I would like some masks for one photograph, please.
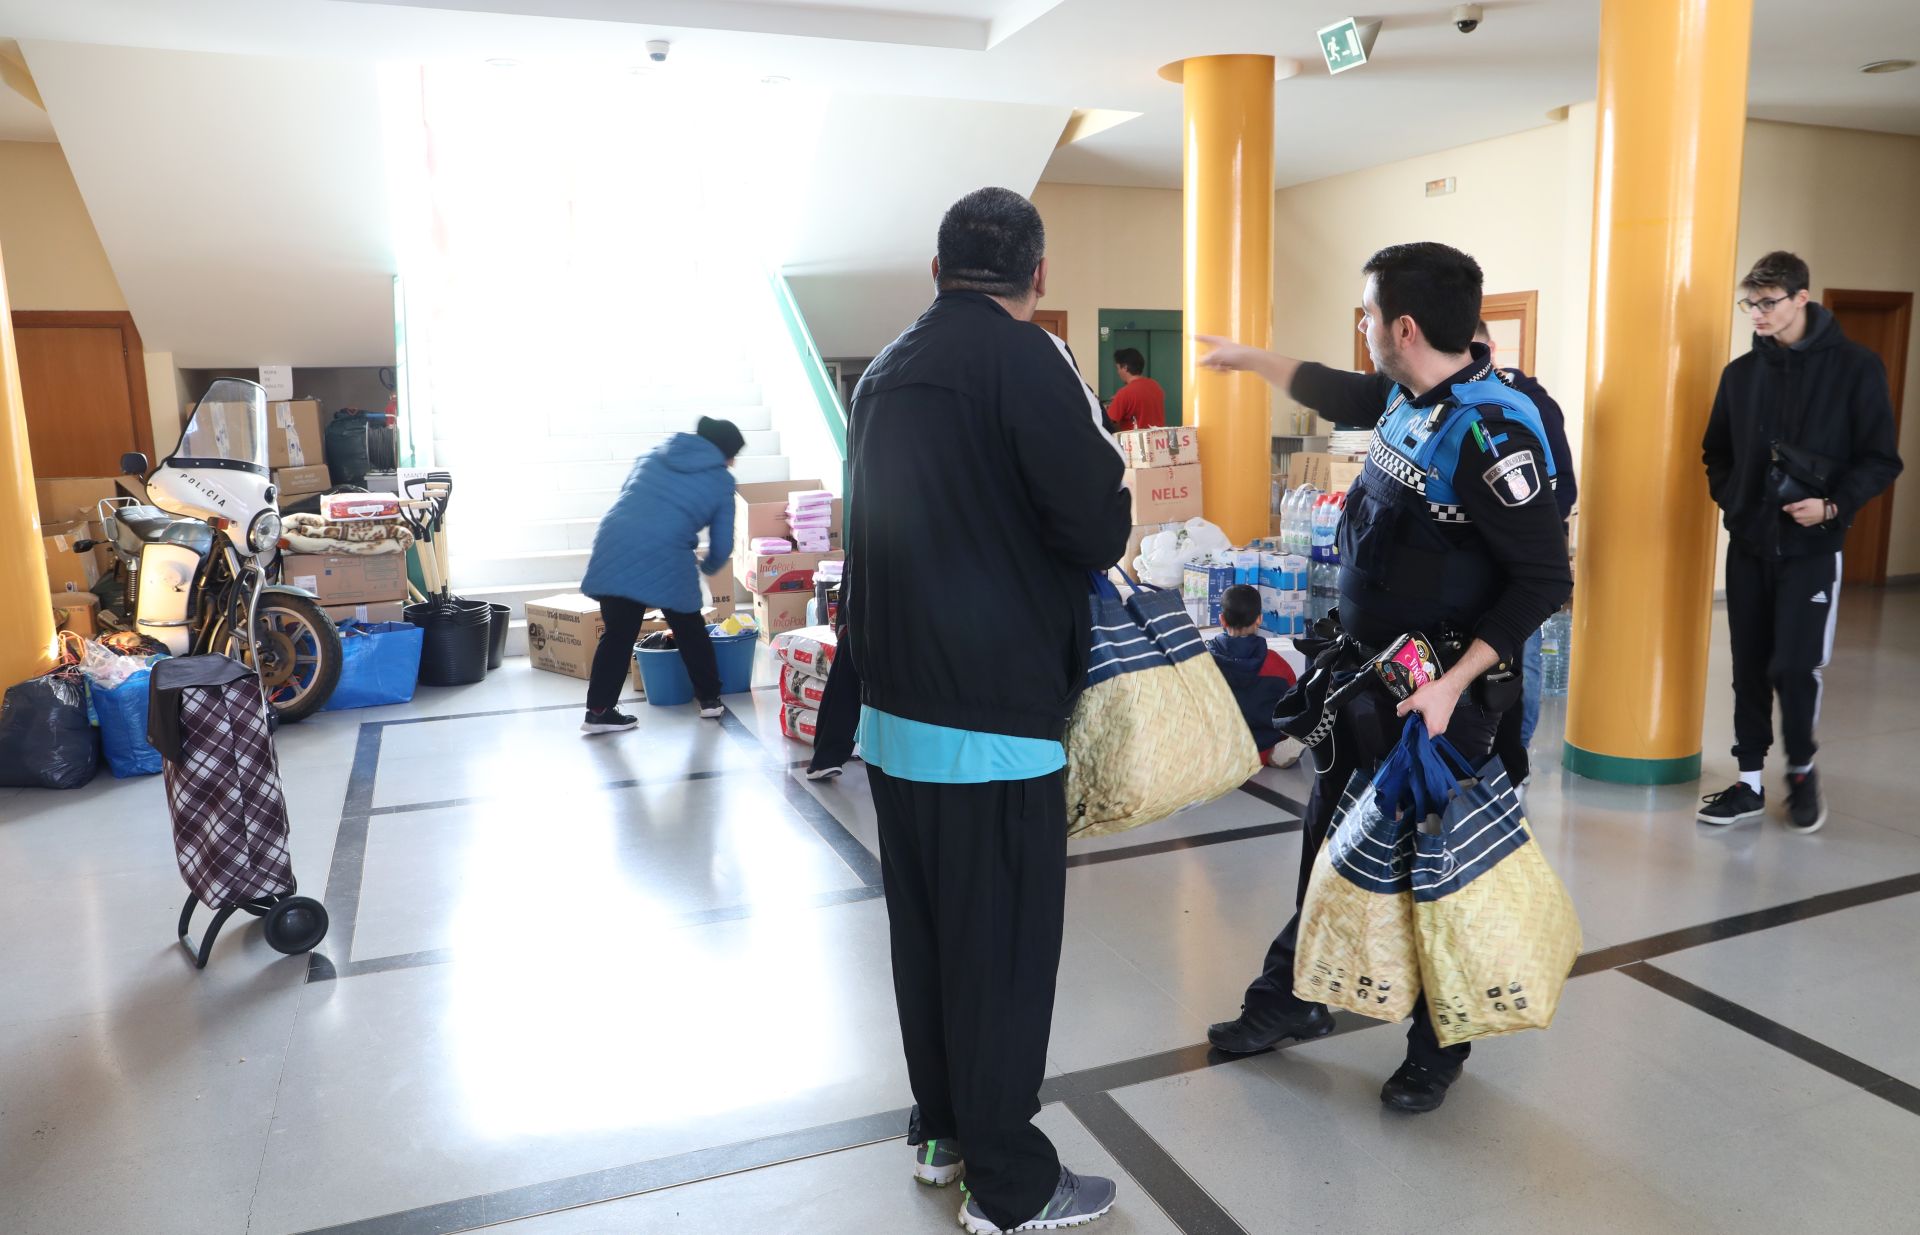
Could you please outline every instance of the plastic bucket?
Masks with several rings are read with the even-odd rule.
[[[407,606],[403,612],[407,621],[423,629],[419,683],[432,686],[450,686],[470,684],[483,680],[487,674],[492,618],[489,602],[454,599],[448,604],[422,603]]]
[[[678,649],[657,649],[637,648],[635,654],[648,704],[661,707],[682,705],[694,701],[694,690]]]
[[[511,611],[508,605],[493,603],[489,605],[490,615],[490,639],[486,665],[489,670],[500,668],[504,659],[511,620]]]
[[[717,662],[722,694],[735,694],[751,692],[758,636],[758,632],[749,630],[733,636],[713,635],[712,640]]]

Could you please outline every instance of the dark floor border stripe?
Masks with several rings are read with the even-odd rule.
[[[1304,804],[1253,780],[1249,780],[1240,786],[1240,791],[1261,801],[1286,811],[1299,818],[1304,818],[1306,811]]]
[[[352,953],[376,775],[384,725],[368,722],[359,729],[339,825],[336,832],[326,887],[322,894],[329,918],[329,932],[322,946],[326,951],[308,953],[307,982],[333,980]],[[335,954],[343,959],[337,963],[332,958]]]
[[[1067,1109],[1086,1127],[1131,1179],[1185,1235],[1245,1235],[1249,1234],[1108,1092],[1078,1096],[1066,1103]]]
[[[783,1134],[588,1173],[308,1231],[301,1235],[445,1235],[609,1201],[903,1137],[909,1112],[901,1109]]]
[[[1643,961],[1623,966],[1619,972],[1692,1007],[1913,1114],[1920,1114],[1920,1089],[1911,1084],[1661,968]]]
[[[1302,825],[1298,818],[1269,824],[1222,830],[1110,849],[1081,852],[1069,856],[1066,863],[1069,868],[1087,866],[1290,833],[1299,831]]]
[[[1573,967],[1574,976],[1627,966],[1684,950],[1889,899],[1920,892],[1920,872],[1777,905],[1585,953]]]

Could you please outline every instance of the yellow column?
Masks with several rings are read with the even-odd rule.
[[[1264,55],[1217,55],[1189,59],[1162,72],[1184,83],[1184,325],[1187,332],[1223,335],[1264,348],[1271,345],[1273,290],[1273,135],[1274,57]],[[1191,343],[1183,356],[1184,423],[1198,428],[1205,517],[1223,528],[1236,545],[1268,533],[1271,437],[1268,387],[1252,373],[1222,373],[1198,369]]]
[[[1660,784],[1698,778],[1717,524],[1701,464],[1700,442],[1729,345],[1753,0],[1603,0],[1599,64],[1597,173],[1588,382],[1566,765],[1581,775],[1619,783]]]
[[[4,262],[0,260],[0,690],[43,673],[54,665],[54,631],[49,586],[39,531],[38,512],[9,301],[6,290]]]

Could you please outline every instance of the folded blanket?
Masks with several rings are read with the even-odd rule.
[[[318,514],[289,514],[283,518],[283,536],[291,549],[299,553],[368,555],[404,552],[414,544],[414,534],[404,523],[372,521],[329,522]]]

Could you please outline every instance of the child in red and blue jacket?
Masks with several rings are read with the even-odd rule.
[[[1261,596],[1255,587],[1236,584],[1222,593],[1221,622],[1223,633],[1212,638],[1208,648],[1234,694],[1265,763],[1271,764],[1273,750],[1285,737],[1273,723],[1276,706],[1295,684],[1296,676],[1290,665],[1272,649],[1261,634]]]

